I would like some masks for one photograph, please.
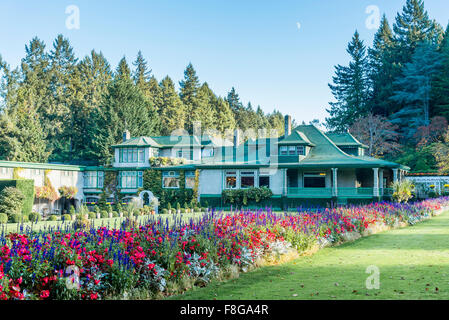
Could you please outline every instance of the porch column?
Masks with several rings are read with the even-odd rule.
[[[373,168],[374,176],[373,192],[373,196],[378,197],[379,195],[379,168]]]
[[[384,186],[383,182],[384,178],[384,171],[382,168],[379,172],[379,180],[380,196],[383,196],[384,194]]]
[[[393,171],[393,182],[399,181],[398,180],[398,169],[392,169]]]
[[[337,197],[338,195],[338,181],[337,176],[338,168],[332,168],[333,184],[333,188],[332,192],[334,197]]]

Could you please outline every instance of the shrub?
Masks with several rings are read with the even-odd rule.
[[[74,225],[75,229],[88,229],[90,225],[90,221],[89,220],[84,218],[82,215],[78,215],[75,221]]]
[[[89,212],[88,215],[89,219],[96,219],[96,213],[94,212]]]
[[[163,210],[162,208],[162,214],[168,214],[168,209],[164,208]]]
[[[22,212],[22,208],[24,197],[23,193],[18,189],[14,187],[5,187],[0,193],[0,213],[4,213],[10,216],[14,214],[19,214]]]
[[[119,217],[119,213],[115,211],[113,211],[112,214],[114,218],[117,217]]]
[[[69,214],[71,215],[75,214],[75,208],[72,204],[69,209]]]
[[[65,214],[61,216],[61,220],[64,221],[71,221],[71,215],[67,214]]]
[[[109,213],[105,210],[102,210],[100,214],[101,214],[101,218],[108,218],[109,217]]]
[[[185,208],[181,208],[180,211],[181,213],[185,213],[186,211],[186,209]]]
[[[403,180],[401,181],[397,181],[392,184],[393,194],[393,198],[399,203],[403,202],[406,203],[413,197],[413,193],[414,189],[413,183],[409,180]]]
[[[194,212],[200,212],[201,211],[199,207],[194,207]]]
[[[8,216],[6,214],[2,213],[0,213],[0,224],[4,224],[8,222]]]
[[[41,221],[41,217],[42,218],[40,214],[36,212],[31,212],[29,216],[29,220],[32,222],[36,222]]]
[[[14,213],[9,216],[9,221],[12,223],[21,223],[22,221],[22,215],[17,213]]]
[[[47,220],[50,221],[57,221],[58,220],[58,216],[56,215],[50,215]]]

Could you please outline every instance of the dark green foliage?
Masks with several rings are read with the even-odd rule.
[[[96,219],[96,212],[89,212],[88,215],[89,219]]]
[[[40,213],[36,212],[31,212],[29,216],[29,221],[34,222],[38,222],[42,220],[42,215],[41,217]]]
[[[27,214],[31,213],[34,200],[34,181],[26,179],[20,179],[16,180],[0,180],[0,192],[6,187],[13,187],[18,189],[23,194],[24,198],[22,202],[21,211],[23,214]]]
[[[251,188],[245,189],[227,190],[223,190],[222,194],[223,202],[226,204],[246,205],[250,202],[254,202],[258,203],[266,199],[268,199],[273,195],[271,189],[264,187],[257,188],[253,187]]]
[[[368,79],[367,75],[368,67],[366,48],[357,31],[356,31],[351,41],[348,45],[347,51],[351,58],[349,66],[336,65],[333,80],[333,84],[328,84],[336,101],[329,103],[331,108],[327,110],[330,115],[326,120],[328,128],[337,131],[344,131],[356,121],[360,117],[368,114]]]
[[[405,106],[399,111],[391,116],[392,123],[401,125],[402,132],[405,138],[410,139],[415,134],[416,130],[419,126],[428,126],[430,123],[430,103],[432,87],[432,82],[438,72],[440,65],[440,56],[435,45],[427,42],[422,42],[417,47],[410,63],[407,63],[403,69],[402,76],[398,77],[394,83],[397,89],[394,91],[394,95],[390,99]]]
[[[58,216],[54,215],[50,215],[47,220],[50,221],[57,221],[58,220]]]
[[[61,220],[65,222],[71,221],[72,218],[71,215],[67,214],[65,214],[61,216]]]
[[[109,213],[105,210],[102,210],[100,214],[101,214],[101,218],[108,218],[109,217]]]
[[[0,213],[6,214],[10,217],[13,215],[21,215],[24,198],[25,198],[22,192],[18,189],[14,187],[4,187],[0,192]]]
[[[404,148],[401,154],[390,160],[409,166],[412,172],[434,172],[439,169],[437,167],[437,162],[435,158],[434,151],[434,144],[429,145],[418,148],[412,147],[408,147]]]

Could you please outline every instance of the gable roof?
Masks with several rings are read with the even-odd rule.
[[[359,141],[352,135],[348,132],[342,133],[329,132],[325,135],[330,139],[338,146],[361,146],[359,147],[367,148],[367,146],[363,144]]]
[[[148,137],[142,136],[143,137],[139,137],[131,138],[124,142],[112,146],[113,148],[118,147],[160,147],[160,146],[152,137]]]
[[[201,144],[196,136],[192,136],[182,135],[180,136],[164,136],[152,137],[153,140],[157,142],[160,146],[160,148],[185,147],[197,147],[201,146]]]
[[[307,137],[304,133],[299,130],[294,129],[290,135],[286,137],[281,139],[278,143],[280,145],[290,145],[294,144],[299,145],[305,145],[314,146],[314,145]]]

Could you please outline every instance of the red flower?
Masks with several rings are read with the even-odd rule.
[[[42,292],[41,290],[40,297],[40,298],[44,299],[48,298],[50,293],[49,290],[43,290]]]

